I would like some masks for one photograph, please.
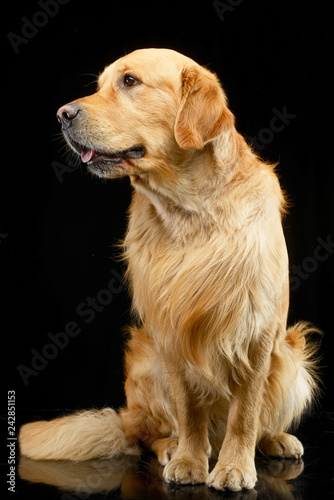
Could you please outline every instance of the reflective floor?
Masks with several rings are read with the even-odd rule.
[[[23,458],[17,459],[16,498],[49,500],[58,499],[64,500],[89,499],[93,500],[114,498],[127,499],[171,499],[175,500],[190,499],[203,500],[207,499],[264,500],[303,499],[318,500],[334,499],[334,413],[318,413],[310,417],[307,417],[296,433],[303,443],[305,448],[304,460],[300,462],[289,460],[276,460],[258,456],[256,460],[258,481],[254,490],[238,492],[218,492],[203,485],[193,486],[168,485],[162,481],[162,468],[153,456],[146,455],[140,459],[127,458],[108,460],[96,460],[80,463],[38,462]],[[3,478],[8,472],[8,466],[6,462],[3,466]],[[29,421],[28,415],[23,421]],[[9,492],[7,498],[13,498]]]

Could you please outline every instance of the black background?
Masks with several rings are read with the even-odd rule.
[[[0,253],[2,266],[1,283],[4,293],[1,300],[6,381],[5,391],[16,390],[16,410],[32,409],[36,417],[40,409],[71,409],[107,406],[118,407],[124,403],[122,366],[124,341],[123,327],[130,321],[128,292],[114,293],[111,302],[93,316],[79,316],[77,307],[106,288],[114,270],[122,274],[122,264],[116,259],[117,251],[113,246],[123,237],[126,226],[126,211],[132,194],[128,179],[104,182],[87,175],[83,167],[74,168],[61,140],[55,114],[62,104],[94,91],[96,77],[106,64],[137,48],[168,47],[184,53],[217,73],[225,89],[240,132],[246,137],[267,137],[263,129],[268,128],[275,109],[296,116],[279,132],[274,133],[260,153],[269,160],[280,164],[278,170],[283,188],[289,193],[291,208],[284,224],[295,288],[291,293],[290,323],[302,319],[313,322],[325,332],[322,342],[324,395],[319,405],[326,410],[334,410],[330,384],[332,349],[334,267],[332,249],[321,262],[315,258],[320,239],[334,241],[333,220],[333,186],[332,137],[329,132],[329,118],[330,18],[325,2],[258,0],[230,1],[230,10],[218,13],[212,1],[112,2],[71,0],[52,17],[35,16],[43,10],[37,1],[12,3],[3,21],[5,52],[2,68],[2,136]],[[62,332],[72,320],[78,324],[80,332],[41,369],[28,377],[26,386],[16,368],[20,365],[32,368],[32,348],[41,353],[50,342],[48,334]],[[7,36],[9,32],[21,35],[24,18],[43,24],[26,43],[19,43],[16,54]],[[66,166],[67,171],[57,178],[54,161]],[[6,407],[5,393],[0,405]]]

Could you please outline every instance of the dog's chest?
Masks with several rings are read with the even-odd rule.
[[[166,230],[162,221],[153,214],[142,213],[130,220],[128,234],[125,242],[127,249],[126,253],[128,260],[128,272],[132,290],[134,307],[142,318],[147,317],[153,318],[166,304],[171,302],[181,280],[180,271],[184,266],[189,247],[178,244],[178,234]]]
[[[224,302],[224,294],[231,288],[225,281],[230,278],[231,273],[242,266],[245,255],[241,242],[237,250],[233,246],[233,235],[223,234],[221,227],[215,234],[209,231],[197,219],[193,221],[194,228],[188,218],[176,213],[168,215],[174,220],[172,224],[164,220],[144,197],[136,197],[132,205],[128,231],[125,242],[128,265],[128,274],[132,291],[134,308],[142,320],[151,324],[152,328],[177,328],[186,316],[196,321],[195,315],[214,314],[214,308]]]
[[[143,195],[133,199],[128,231],[125,241],[128,275],[133,298],[133,307],[149,334],[153,336],[162,349],[175,350],[178,345],[188,359],[197,351],[204,353],[208,339],[212,339],[212,346],[219,344],[224,351],[232,352],[235,344],[242,343],[246,332],[249,338],[256,337],[266,328],[277,307],[283,284],[286,280],[285,244],[280,236],[276,238],[267,236],[267,228],[257,221],[237,227],[230,223],[222,224],[210,233],[205,227],[194,220],[197,225],[192,234],[173,234],[171,225],[167,223]],[[182,227],[181,214],[174,213],[176,226]],[[270,227],[280,222],[278,218]]]

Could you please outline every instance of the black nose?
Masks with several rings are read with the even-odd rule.
[[[74,103],[70,103],[65,105],[58,109],[57,116],[58,121],[62,124],[62,127],[68,128],[71,124],[72,120],[79,114],[80,110],[79,106],[78,105]]]

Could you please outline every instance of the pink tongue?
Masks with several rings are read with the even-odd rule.
[[[90,161],[93,157],[95,153],[95,151],[91,149],[87,148],[84,147],[81,152],[81,159],[83,163],[86,163]]]

